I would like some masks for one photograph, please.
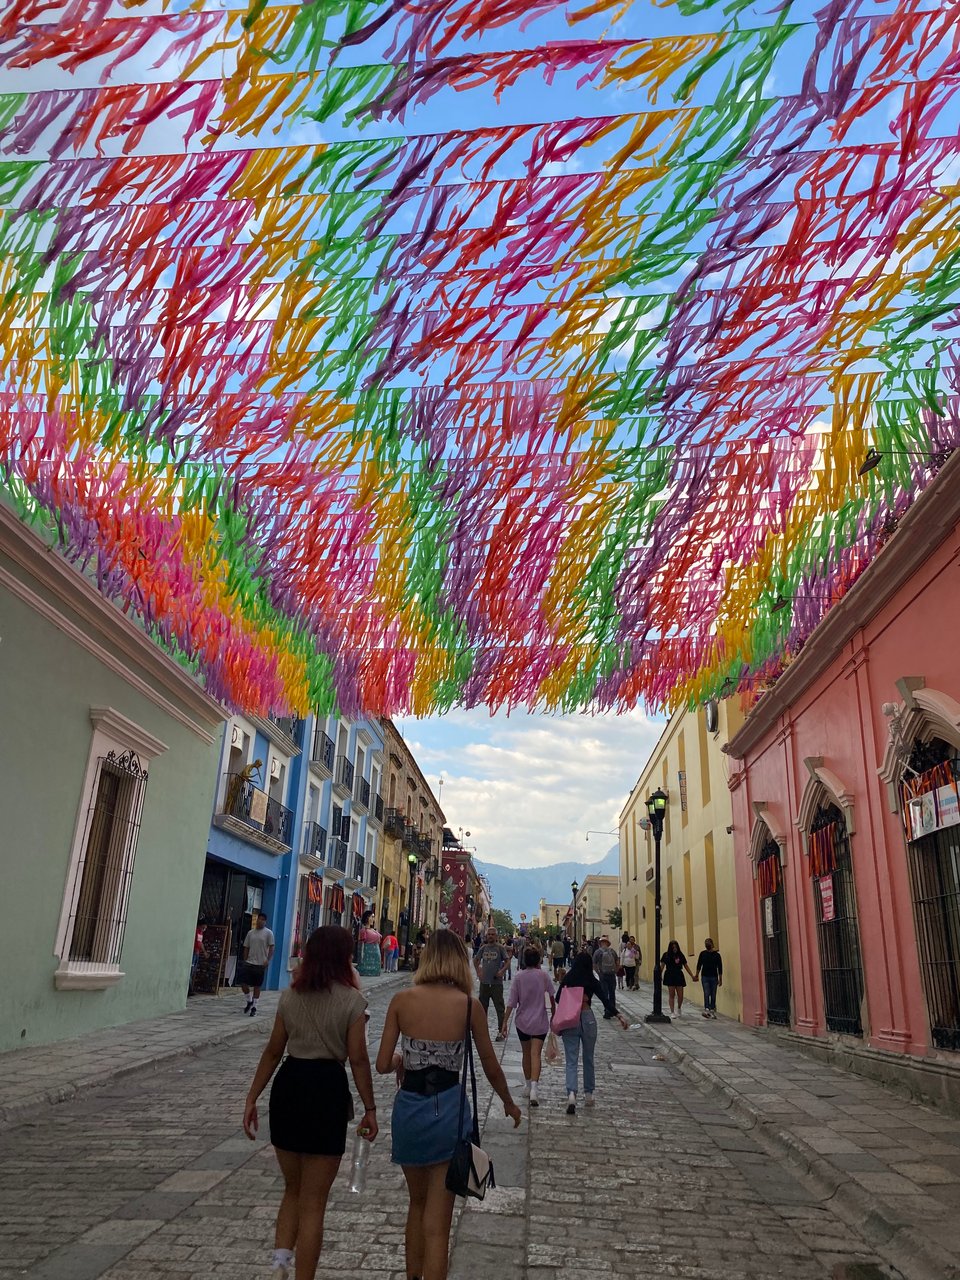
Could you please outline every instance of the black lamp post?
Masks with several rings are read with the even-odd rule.
[[[556,918],[556,926],[559,935],[559,908],[557,908],[555,912]]]
[[[572,894],[573,920],[573,952],[576,953],[577,937],[577,909],[576,902],[578,890],[578,883],[575,879],[571,884]]]
[[[671,1018],[662,1012],[662,976],[660,964],[661,930],[661,841],[668,798],[665,792],[659,788],[646,800],[646,807],[654,838],[655,852],[655,870],[654,883],[655,901],[654,942],[653,1011],[644,1019],[650,1023],[671,1023]]]

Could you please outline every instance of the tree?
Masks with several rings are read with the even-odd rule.
[[[498,935],[508,937],[513,936],[516,932],[516,926],[509,912],[501,909],[493,908],[491,912],[491,917],[492,927],[496,928]]]
[[[607,916],[609,925],[616,929],[622,929],[622,910],[619,906],[608,910]]]

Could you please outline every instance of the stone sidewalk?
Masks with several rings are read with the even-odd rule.
[[[269,1032],[279,993],[263,992],[257,1018],[243,1017],[240,988],[227,988],[218,996],[200,996],[189,999],[185,1009],[164,1016],[105,1029],[66,1041],[0,1053],[0,1130],[25,1121],[41,1109],[130,1074],[160,1067],[184,1056],[196,1054],[242,1035]],[[397,986],[407,975],[402,972],[361,979],[365,994]]]
[[[699,1005],[686,1005],[684,1014],[669,1025],[644,1025],[641,1035],[652,1037],[666,1057],[692,1081],[721,1101],[765,1150],[786,1160],[880,1255],[911,1277],[952,1280],[960,1274],[960,1120],[911,1100],[857,1075],[833,1068],[776,1043],[771,1037],[725,1018],[704,1020]],[[640,1021],[652,1009],[652,986],[643,986],[638,994],[618,992],[618,1001],[631,1018]]]

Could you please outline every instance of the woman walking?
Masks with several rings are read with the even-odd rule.
[[[399,1087],[394,1102],[392,1124],[392,1161],[401,1165],[410,1197],[405,1234],[406,1274],[409,1280],[447,1280],[449,1236],[455,1197],[445,1186],[448,1166],[459,1138],[460,1080],[467,1034],[472,1034],[484,1073],[503,1104],[504,1114],[519,1125],[522,1113],[513,1100],[490,1039],[485,1011],[473,995],[473,980],[466,946],[450,929],[434,933],[424,947],[413,986],[395,995],[389,1006],[376,1062],[378,1073],[397,1072]],[[469,1134],[472,1124],[468,1102],[464,1133]]]
[[[269,1110],[270,1136],[286,1184],[276,1222],[272,1275],[275,1280],[314,1280],[322,1245],[326,1203],[345,1148],[348,1121],[354,1111],[344,1063],[347,1059],[365,1110],[358,1131],[372,1142],[378,1131],[370,1066],[365,1039],[366,1001],[358,988],[352,964],[353,940],[350,932],[335,925],[317,929],[308,940],[292,986],[281,993],[273,1028],[246,1099],[243,1122],[244,1132],[253,1141],[259,1125],[257,1101],[287,1051],[271,1091]]]
[[[360,975],[365,977],[379,976],[381,969],[381,955],[380,951],[381,935],[373,926],[372,922],[374,914],[373,910],[367,910],[362,916],[358,939],[361,947],[360,962],[358,968]]]
[[[694,976],[688,965],[687,959],[676,940],[671,940],[660,961],[662,972],[662,983],[668,987],[670,1014],[674,1013],[675,1003],[678,1018],[682,1014],[685,985],[684,970],[693,978]]]
[[[623,970],[626,990],[634,990],[636,985],[636,972],[639,955],[635,942],[632,938],[628,938],[621,946],[620,953],[620,960]]]
[[[718,987],[722,987],[723,971],[722,957],[716,948],[713,939],[707,938],[704,943],[704,949],[699,953],[694,981],[700,981],[702,986],[704,1005],[702,1017],[717,1019],[716,999]]]
[[[516,1028],[521,1045],[524,1081],[524,1095],[529,1097],[531,1107],[539,1107],[538,1086],[541,1074],[541,1058],[543,1043],[549,1031],[549,1021],[555,1010],[553,986],[547,972],[538,966],[539,954],[535,948],[529,948],[524,954],[524,968],[520,970],[508,998],[505,1017],[500,1030],[501,1039],[506,1039],[513,1009],[517,1009]],[[546,1000],[550,1003],[550,1016],[546,1010]]]
[[[576,957],[569,971],[565,974],[558,987],[557,1001],[565,988],[582,988],[582,996],[579,1019],[576,1025],[561,1032],[565,1056],[565,1083],[568,1095],[567,1115],[575,1115],[576,1109],[579,1059],[582,1047],[584,1099],[586,1107],[594,1104],[595,1079],[594,1055],[598,1032],[596,1020],[591,1008],[591,1000],[594,995],[599,998],[609,1016],[617,1018],[625,1029],[628,1025],[627,1020],[618,1012],[614,999],[609,998],[595,975],[591,955],[587,950]]]

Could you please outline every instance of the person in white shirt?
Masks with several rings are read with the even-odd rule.
[[[242,990],[247,1001],[243,1012],[252,1017],[257,1014],[257,1002],[260,996],[266,969],[274,953],[275,947],[275,936],[267,926],[267,916],[260,911],[255,918],[255,927],[250,930],[244,939],[242,949],[243,968],[242,979]]]

